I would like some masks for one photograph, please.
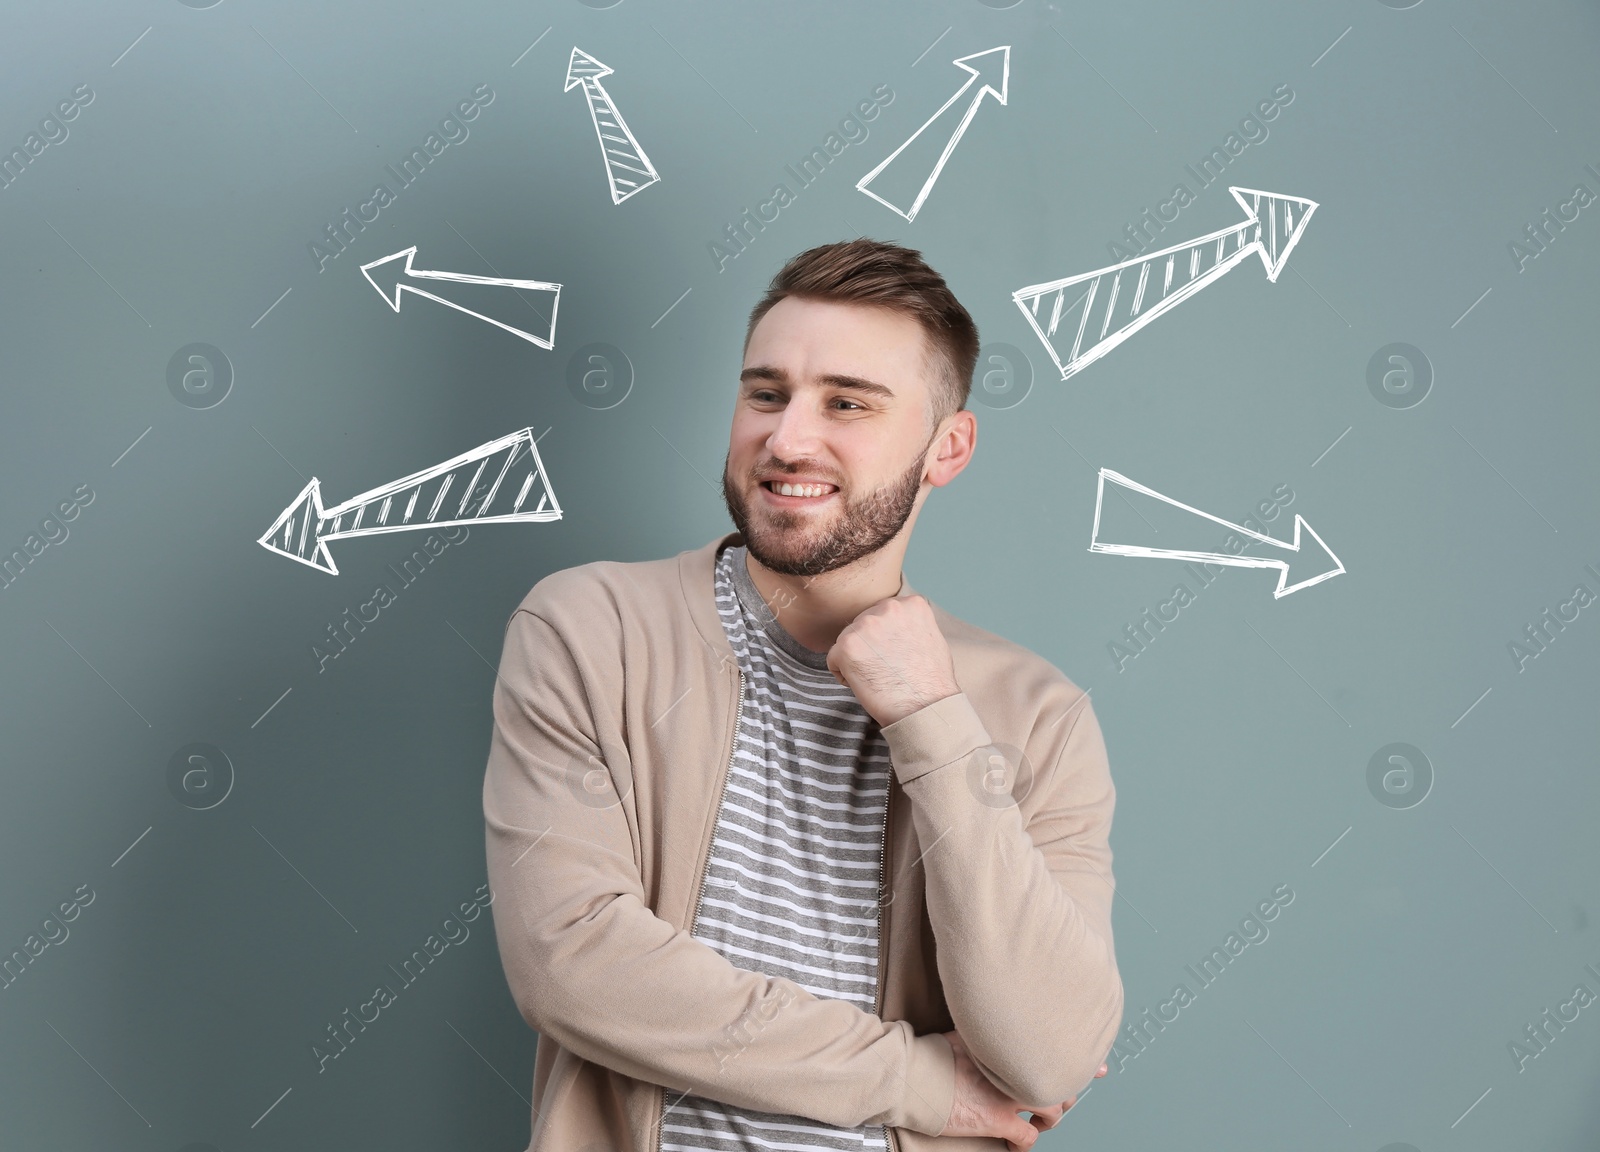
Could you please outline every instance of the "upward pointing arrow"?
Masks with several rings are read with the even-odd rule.
[[[1253,253],[1259,254],[1270,282],[1275,282],[1318,204],[1308,199],[1231,186],[1229,191],[1247,215],[1244,221],[1207,235],[1096,270],[1018,289],[1012,297],[1066,379],[1089,365],[1151,321],[1216,280]]]
[[[395,312],[400,312],[402,293],[409,292],[475,317],[547,349],[552,349],[561,284],[556,283],[415,269],[412,264],[418,247],[413,246],[361,266],[361,273]],[[552,295],[549,306],[548,335],[535,334],[472,310],[434,292],[406,282],[407,277],[413,280],[441,281],[475,285],[502,286],[530,290],[549,291]],[[542,313],[534,308],[534,314],[542,319]],[[395,264],[403,259],[403,268]]]
[[[946,162],[974,117],[985,95],[992,95],[1002,105],[1007,103],[1010,46],[1002,46],[956,59],[951,62],[970,74],[964,84],[899,147],[857,183],[857,189],[886,206],[909,221],[913,220],[932,188]],[[947,123],[956,116],[945,117],[980,79],[982,83],[961,113],[930,172],[906,207],[902,207],[906,197],[899,193],[880,194],[868,188],[915,141],[943,118]],[[930,139],[937,139],[939,130],[930,131]]]
[[[600,82],[601,77],[614,73],[613,69],[574,46],[563,91],[582,86],[601,149],[613,204],[618,204],[659,180],[659,175],[631,132],[612,99]]]

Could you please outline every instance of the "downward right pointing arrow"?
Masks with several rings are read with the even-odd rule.
[[[1274,597],[1278,598],[1330,579],[1347,570],[1300,514],[1295,515],[1293,542],[1285,542],[1248,529],[1174,500],[1107,468],[1099,470],[1094,523],[1089,551],[1108,554],[1192,560],[1237,567],[1278,568],[1280,573]],[[1100,525],[1107,480],[1227,528],[1243,536],[1280,550],[1280,556],[1260,556],[1126,544],[1106,543],[1100,540]],[[1295,583],[1288,583],[1291,563],[1297,568]]]

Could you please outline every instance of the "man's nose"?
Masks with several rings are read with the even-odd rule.
[[[822,434],[825,427],[824,416],[811,404],[791,400],[784,408],[778,419],[777,425],[768,437],[767,448],[774,457],[782,461],[817,456],[822,443]]]

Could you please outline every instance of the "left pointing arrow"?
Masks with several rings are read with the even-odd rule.
[[[362,274],[395,312],[400,312],[402,293],[409,292],[473,316],[546,349],[552,349],[561,286],[557,283],[416,269],[412,265],[418,247],[414,246],[360,266]],[[544,321],[539,332],[530,332],[474,310],[407,280],[429,282],[448,282],[466,285],[505,287],[549,293],[548,318],[544,318],[544,310],[527,301],[533,315]]]
[[[339,573],[326,546],[330,540],[385,533],[466,524],[558,520],[562,514],[547,479],[531,428],[525,428],[431,467],[356,496],[332,508],[323,508],[318,478],[314,477],[257,542],[266,548],[329,574]]]

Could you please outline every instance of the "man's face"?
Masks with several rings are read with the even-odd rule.
[[[881,308],[789,297],[780,301],[758,322],[746,350],[723,479],[724,497],[732,518],[755,559],[771,571],[798,576],[819,576],[879,550],[897,535],[915,510],[934,430],[929,427],[931,371],[935,363],[920,325],[909,317]],[[820,484],[820,495],[780,494],[777,484]]]

